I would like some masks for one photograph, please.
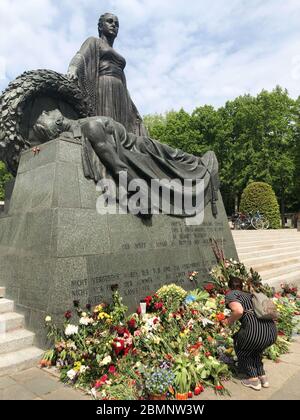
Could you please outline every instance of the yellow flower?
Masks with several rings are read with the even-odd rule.
[[[112,319],[112,317],[108,314],[105,312],[102,311],[98,313],[98,320],[107,319]]]
[[[74,365],[74,370],[76,371],[80,371],[81,366],[81,362],[77,361],[79,362],[75,362]]]

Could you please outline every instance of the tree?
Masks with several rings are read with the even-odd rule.
[[[221,190],[225,206],[228,213],[238,209],[242,193],[249,183],[256,181],[266,182],[272,186],[280,203],[282,223],[284,224],[284,214],[287,209],[291,211],[299,209],[300,201],[300,99],[295,101],[289,97],[288,92],[277,86],[272,92],[263,91],[255,97],[250,95],[245,95],[228,102],[222,107],[217,110],[210,106],[204,106],[196,108],[191,115],[182,110],[169,112],[164,115],[146,116],[145,121],[151,136],[174,147],[180,148],[187,152],[200,156],[208,150],[212,150],[216,153],[220,167]]]
[[[5,190],[4,192],[6,182],[10,180],[12,177],[13,176],[9,173],[8,172],[5,165],[1,160],[0,163],[0,201],[4,200]]]
[[[243,192],[241,201],[240,208],[243,213],[254,213],[258,211],[263,214],[268,220],[270,224],[270,228],[276,229],[280,228],[280,217],[279,206],[277,201],[276,196],[271,186],[266,183],[260,182],[254,182],[249,184]]]

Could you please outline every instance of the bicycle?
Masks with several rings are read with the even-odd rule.
[[[256,230],[261,230],[268,229],[269,227],[269,222],[265,217],[263,214],[258,211],[252,215],[251,211],[249,214],[237,213],[232,216],[232,222],[235,230],[247,230],[251,228],[255,229]]]
[[[258,211],[251,217],[251,226],[256,230],[261,230],[268,229],[269,227],[269,222],[267,218],[262,214]]]
[[[249,216],[249,215],[241,213],[237,213],[232,216],[232,222],[235,230],[246,230],[250,228],[251,226],[251,219]]]

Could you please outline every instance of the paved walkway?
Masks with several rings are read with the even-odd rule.
[[[91,397],[78,390],[74,390],[74,389],[61,383],[57,377],[46,370],[35,367],[18,373],[0,377],[0,400],[84,400],[91,399]]]
[[[258,392],[241,386],[239,381],[235,380],[227,383],[227,387],[231,393],[231,397],[224,397],[218,396],[211,390],[206,390],[199,399],[204,400],[289,400],[300,400],[300,336],[291,345],[291,352],[281,357],[281,362],[277,364],[271,361],[266,361],[265,364],[270,381],[271,387]],[[59,380],[57,376],[52,371],[44,370],[36,367],[18,373],[0,377],[0,400],[89,400],[91,397],[80,391],[64,385]]]
[[[269,360],[265,360],[265,367],[270,383],[270,388],[257,391],[244,387],[240,383],[237,379],[226,384],[231,393],[231,397],[225,397],[217,396],[212,390],[208,390],[201,396],[200,400],[300,400],[300,337],[298,336],[290,347],[290,353],[280,357],[280,363],[275,363]]]

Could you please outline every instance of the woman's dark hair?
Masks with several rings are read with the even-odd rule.
[[[243,280],[238,277],[234,276],[230,276],[229,280],[228,285],[231,290],[238,290],[242,291],[243,289]]]

